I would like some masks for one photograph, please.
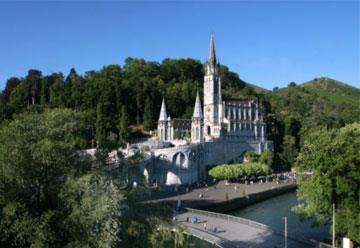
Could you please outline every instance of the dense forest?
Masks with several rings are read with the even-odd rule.
[[[6,86],[1,95],[0,121],[11,120],[13,115],[26,111],[40,112],[47,108],[69,108],[86,112],[88,127],[95,129],[103,122],[107,138],[118,139],[122,108],[124,107],[126,113],[129,117],[129,124],[133,126],[144,124],[145,130],[155,129],[162,97],[166,98],[168,110],[171,116],[187,118],[191,117],[197,89],[202,90],[203,74],[203,68],[201,62],[191,59],[182,59],[176,60],[166,59],[161,63],[147,62],[142,59],[127,58],[122,69],[119,65],[109,65],[98,71],[89,71],[83,76],[78,75],[75,69],[71,69],[70,73],[66,77],[60,73],[54,73],[50,75],[43,75],[39,70],[29,70],[26,78],[11,78],[7,81]],[[245,88],[247,93],[254,94],[251,88],[247,88],[244,82],[234,73],[229,71],[227,67],[221,66],[221,74],[224,88],[228,90],[227,94]],[[95,137],[95,132],[89,132],[87,148],[95,144],[89,141]]]
[[[5,247],[187,247],[187,237],[181,229],[174,229],[170,221],[171,212],[164,206],[148,208],[134,201],[134,190],[127,186],[126,175],[136,172],[136,165],[141,158],[125,159],[119,153],[119,159],[108,174],[106,160],[108,151],[127,142],[149,134],[150,130],[155,129],[162,99],[166,99],[167,109],[172,117],[191,118],[197,90],[202,91],[203,77],[203,67],[200,61],[189,59],[166,59],[160,63],[128,58],[123,66],[112,65],[80,75],[73,68],[66,77],[61,72],[43,76],[42,71],[31,69],[24,78],[10,78],[0,96],[0,210],[0,246]],[[245,175],[262,174],[290,169],[295,166],[301,171],[314,171],[319,177],[304,179],[298,196],[313,208],[308,209],[298,206],[297,211],[305,217],[319,216],[321,221],[328,220],[331,212],[331,204],[335,202],[339,217],[338,235],[347,235],[357,242],[358,218],[359,161],[358,150],[360,139],[360,124],[351,124],[360,120],[359,100],[360,90],[329,78],[319,78],[300,85],[292,82],[285,88],[269,91],[244,82],[240,77],[225,66],[221,66],[223,98],[231,97],[258,101],[264,113],[268,138],[274,141],[274,156],[266,152],[255,162],[244,167],[234,165],[224,168],[239,175]],[[79,150],[97,147],[95,168],[92,159],[79,155]],[[326,196],[318,195],[314,188],[328,192]],[[139,187],[140,192],[147,192],[146,188]],[[338,154],[347,154],[344,159]]]
[[[73,68],[66,77],[61,73],[54,73],[50,75],[43,75],[41,71],[31,69],[24,78],[10,78],[0,96],[0,123],[6,123],[19,113],[28,112],[40,113],[49,108],[68,108],[83,112],[86,129],[84,142],[80,148],[88,148],[103,144],[112,147],[116,147],[123,144],[131,139],[146,135],[149,130],[155,129],[162,98],[165,97],[169,114],[173,117],[190,118],[192,114],[196,91],[202,91],[203,79],[203,67],[200,61],[192,59],[165,59],[160,63],[131,58],[127,58],[123,67],[116,65],[105,66],[100,71],[90,71],[80,76]],[[245,82],[235,73],[230,71],[227,67],[222,65],[220,72],[222,80],[223,98],[232,97],[258,101],[263,109],[268,132],[268,138],[274,141],[275,151],[274,170],[289,169],[294,162],[300,148],[302,140],[311,129],[323,126],[330,127],[341,127],[348,123],[359,121],[360,111],[357,107],[358,101],[359,89],[347,85],[328,78],[319,78],[298,86],[292,81],[288,87],[280,89],[276,87],[270,92]]]

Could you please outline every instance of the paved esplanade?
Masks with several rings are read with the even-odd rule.
[[[219,247],[228,248],[280,248],[284,247],[284,237],[281,233],[277,233],[269,227],[265,225],[238,217],[193,209],[187,209],[187,211],[176,215],[176,221],[181,225],[186,226],[189,232],[194,236],[212,243],[216,243]],[[292,248],[300,248],[315,247],[316,244],[311,245],[310,243],[288,238],[287,247]],[[196,223],[192,223],[195,216],[198,219]],[[215,227],[217,231],[213,231]]]

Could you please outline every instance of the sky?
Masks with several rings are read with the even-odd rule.
[[[81,75],[90,70],[100,70],[103,66],[111,64],[123,64],[126,57],[137,57],[160,62],[166,58],[194,58],[203,62],[208,58],[210,33],[214,33],[217,55],[222,63],[238,74],[243,80],[265,88],[284,87],[293,81],[299,84],[323,76],[332,78],[360,88],[360,69],[359,1],[289,1],[182,1],[120,1],[116,2],[100,1],[0,1],[0,90],[4,88],[7,80],[11,77],[24,77],[29,69],[39,69],[45,75],[55,72],[63,72],[66,76],[73,66]]]

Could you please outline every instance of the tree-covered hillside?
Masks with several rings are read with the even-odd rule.
[[[284,116],[291,115],[297,119],[306,127],[315,127],[321,125],[332,126],[337,127],[342,126],[346,123],[351,123],[360,120],[360,110],[359,106],[360,102],[360,90],[356,88],[335,80],[328,78],[318,78],[298,86],[292,83],[288,87],[276,90],[269,94],[273,108],[279,114]]]
[[[156,122],[159,114],[162,98],[165,97],[169,114],[173,117],[184,118],[191,118],[197,90],[202,91],[203,77],[203,66],[201,62],[193,59],[165,59],[160,63],[148,61],[141,59],[127,58],[123,67],[116,65],[105,66],[100,71],[89,71],[83,76],[78,74],[73,68],[66,77],[61,73],[54,73],[50,75],[43,75],[41,71],[31,69],[25,78],[11,78],[7,81],[6,86],[0,97],[0,123],[6,120],[12,120],[14,115],[27,111],[39,113],[48,108],[69,108],[84,111],[87,117],[88,137],[87,147],[95,145],[94,139],[101,132],[105,139],[115,141],[119,139],[120,126],[122,111],[127,115],[129,125],[140,125],[144,123],[145,130],[156,128]],[[231,71],[225,66],[221,66],[220,71],[225,96],[233,96],[235,92],[255,97],[255,91],[246,85],[244,81],[240,80],[237,74]]]
[[[272,110],[279,122],[277,126],[278,130],[272,131],[278,134],[273,136],[276,151],[275,164],[282,164],[282,167],[289,167],[293,165],[304,140],[313,130],[321,127],[332,128],[339,128],[347,124],[360,121],[360,90],[356,88],[328,78],[319,78],[300,85],[291,82],[286,88],[278,89],[276,88],[265,96],[269,101]]]
[[[38,70],[29,70],[27,76],[23,78],[10,78],[0,96],[0,123],[5,124],[13,119],[14,115],[24,112],[40,113],[49,108],[68,108],[84,112],[86,130],[84,143],[82,148],[87,148],[102,144],[114,147],[123,144],[128,140],[143,135],[145,131],[155,129],[162,99],[165,96],[168,112],[172,117],[183,118],[191,118],[197,89],[202,94],[204,72],[202,62],[192,59],[165,59],[160,63],[131,58],[127,58],[124,66],[114,65],[105,66],[100,71],[90,71],[81,76],[74,69],[66,76],[61,73],[54,73],[50,75],[44,75]],[[300,149],[303,138],[313,129],[321,126],[330,127],[340,127],[360,120],[359,100],[360,90],[334,80],[326,78],[319,78],[298,86],[292,82],[285,88],[268,91],[243,81],[236,73],[232,72],[225,66],[221,66],[220,72],[222,80],[223,98],[227,97],[257,100],[263,109],[267,126],[268,138],[274,141],[275,156],[274,161],[274,170],[291,168]]]
[[[162,98],[165,97],[168,111],[172,117],[191,118],[197,89],[202,93],[204,71],[201,62],[193,59],[166,59],[160,63],[128,58],[124,66],[112,65],[80,75],[73,68],[66,77],[61,73],[46,75],[37,70],[29,70],[25,78],[10,78],[0,96],[0,170],[4,172],[0,176],[0,247],[99,247],[99,243],[104,247],[171,247],[176,244],[180,247],[186,246],[186,238],[180,228],[174,235],[169,227],[169,215],[161,208],[154,213],[154,208],[149,212],[134,203],[126,178],[138,164],[138,159],[119,159],[111,173],[104,173],[108,151],[156,127]],[[318,206],[316,199],[323,196],[316,191],[313,198],[313,185],[332,186],[333,191],[343,199],[337,199],[338,229],[339,234],[357,235],[359,229],[356,221],[351,222],[358,212],[358,188],[357,180],[358,162],[359,124],[345,125],[360,121],[359,97],[360,90],[328,78],[317,79],[298,86],[292,82],[285,88],[268,91],[242,81],[236,73],[232,72],[225,66],[221,66],[220,71],[224,98],[231,97],[258,101],[264,113],[268,138],[274,141],[274,153],[263,153],[259,160],[260,164],[251,164],[247,166],[231,166],[213,171],[220,178],[224,173],[238,177],[268,173],[272,171],[289,170],[295,163],[306,172],[313,162],[313,170],[321,175],[326,183],[314,181],[303,184],[299,196],[310,206]],[[94,161],[78,157],[79,149],[98,147]],[[327,219],[332,198],[327,197],[325,207],[305,213],[310,216],[325,209],[324,215]],[[332,184],[333,174],[340,183]],[[339,155],[346,154],[346,160]]]

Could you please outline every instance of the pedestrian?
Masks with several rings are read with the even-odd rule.
[[[205,222],[204,224],[203,227],[204,225],[204,230],[206,230],[207,226]]]
[[[217,232],[217,228],[215,226],[214,228],[214,233],[216,233]]]
[[[186,217],[186,222],[189,222],[189,217]]]

